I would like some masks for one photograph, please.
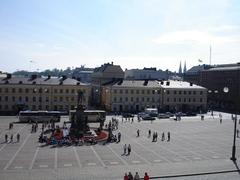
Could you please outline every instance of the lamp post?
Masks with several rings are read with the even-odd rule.
[[[234,133],[233,142],[232,151],[232,155],[230,159],[235,162],[237,160],[236,157],[236,133],[237,119],[237,114],[235,114],[234,123]],[[229,92],[229,88],[228,87],[224,87],[223,91],[225,92],[223,93],[228,93]]]

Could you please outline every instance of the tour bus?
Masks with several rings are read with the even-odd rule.
[[[57,111],[20,111],[19,114],[19,122],[60,122],[61,112]]]
[[[103,110],[84,110],[84,115],[88,116],[87,117],[88,123],[104,123],[104,122],[106,118],[106,112]],[[70,110],[70,114],[69,112],[70,117],[69,117],[71,121],[75,116],[76,110]]]

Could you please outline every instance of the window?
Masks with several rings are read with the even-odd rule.
[[[1,94],[2,90],[0,87],[0,92]]]
[[[147,97],[147,101],[148,103],[150,99],[148,98],[150,97]]]
[[[39,97],[39,102],[42,102],[42,97]]]
[[[12,101],[15,102],[15,96],[12,96]]]
[[[22,88],[19,88],[18,91],[20,93],[22,93]]]
[[[167,102],[169,102],[169,98],[167,98]]]
[[[40,88],[39,91],[39,93],[42,93],[42,88]]]
[[[200,98],[200,102],[202,102],[202,98]]]
[[[57,102],[57,97],[55,95],[54,100],[54,102]]]
[[[144,97],[142,97],[142,101],[144,102]]]
[[[128,102],[128,97],[125,97],[125,101]]]
[[[194,96],[196,93],[196,91],[193,91]]]
[[[152,94],[155,94],[155,90],[152,90]]]
[[[61,103],[63,101],[63,97],[60,97],[59,100]]]
[[[200,91],[200,95],[203,95],[203,91]]]
[[[152,98],[152,102],[155,102],[155,98],[153,96]]]
[[[69,93],[69,89],[65,89],[67,90],[64,92]]]
[[[66,101],[68,102],[69,101],[69,97],[65,97]]]
[[[8,93],[8,88],[5,88],[5,93]]]
[[[116,96],[115,98],[114,96],[114,102],[118,101],[117,100]]]
[[[71,93],[75,93],[75,90],[73,89],[72,88]]]
[[[29,89],[27,87],[25,90],[25,93],[29,93]]]
[[[5,110],[8,110],[8,105],[3,106],[5,107]]]
[[[46,102],[49,102],[49,97],[46,97]]]
[[[195,100],[197,99],[193,98],[193,102],[197,101]]]
[[[12,88],[12,93],[15,93],[15,88]]]
[[[5,96],[5,100],[7,103],[8,99],[8,96]]]
[[[49,110],[49,105],[47,105],[45,106],[46,110]]]
[[[63,89],[60,89],[60,93],[63,93]]]
[[[179,102],[181,102],[181,98],[179,98]]]
[[[188,91],[188,94],[191,95],[191,91]]]
[[[150,94],[150,90],[147,90],[147,94]]]
[[[179,91],[179,95],[183,94],[182,93],[182,91]]]
[[[35,102],[36,102],[36,97],[33,97],[32,101]]]
[[[19,97],[19,102],[21,102],[22,101],[22,97],[20,95]]]
[[[0,95],[0,100],[1,102],[2,98]]]
[[[119,101],[122,102],[122,97],[121,98],[120,96]]]
[[[126,88],[125,93],[126,94],[128,94],[128,90]]]
[[[186,98],[184,98],[184,102],[186,102]]]
[[[114,90],[114,94],[117,94],[117,90],[115,88]]]
[[[133,97],[131,97],[131,102],[133,102]]]
[[[137,102],[139,102],[139,98],[137,96],[136,101]]]
[[[38,109],[41,110],[42,108],[41,104],[40,106],[39,104]]]
[[[176,98],[174,98],[174,102],[176,102]]]
[[[176,94],[177,93],[174,89],[174,94]]]
[[[136,94],[139,94],[139,90],[136,90]]]
[[[121,88],[119,92],[121,95],[123,91],[122,90]]]
[[[57,89],[54,89],[54,93],[57,93]]]
[[[144,94],[144,90],[140,91],[143,93],[141,94]]]
[[[189,98],[189,102],[191,102],[191,98]]]
[[[186,95],[186,91],[182,92],[185,94],[183,95]]]
[[[134,92],[134,90],[131,90],[131,94],[135,93]]]
[[[36,106],[34,104],[32,107],[32,110],[36,110]]]
[[[71,101],[74,101],[74,97],[71,97]]]
[[[28,102],[28,96],[26,96],[25,99],[26,102]]]
[[[168,89],[167,92],[168,96],[170,93],[170,91]]]

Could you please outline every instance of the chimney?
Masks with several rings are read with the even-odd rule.
[[[163,83],[165,82],[161,81],[161,85],[165,84]]]
[[[66,75],[62,75],[62,79],[61,80],[63,81],[68,78],[67,77]]]
[[[31,76],[31,80],[33,80],[37,78],[37,75],[36,74],[32,74]]]
[[[112,60],[111,65],[113,65],[113,61]]]
[[[10,79],[11,79],[12,75],[12,74],[7,73],[7,77],[5,78]]]
[[[194,83],[190,82],[190,86],[193,86],[193,84]]]
[[[167,81],[166,84],[166,86],[169,86],[170,85],[170,81]]]
[[[52,78],[51,77],[51,75],[48,75],[48,79]]]

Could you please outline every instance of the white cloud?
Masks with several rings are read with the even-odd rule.
[[[157,38],[153,40],[155,43],[162,44],[177,44],[181,43],[182,44],[191,43],[210,44],[221,44],[235,42],[240,42],[240,35],[236,34],[238,35],[216,35],[212,33],[202,31],[194,30],[190,30],[186,31],[178,31],[166,33]]]

